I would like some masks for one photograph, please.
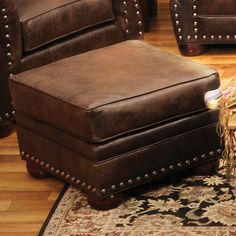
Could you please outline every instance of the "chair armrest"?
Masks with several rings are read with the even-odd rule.
[[[10,116],[12,110],[11,99],[8,88],[8,79],[10,75],[16,73],[19,64],[21,59],[22,53],[21,31],[20,26],[19,18],[16,4],[14,0],[1,0],[0,3],[0,51],[0,95],[0,114],[1,120],[11,118]]]
[[[194,18],[197,16],[195,11],[196,7],[195,5],[194,7],[194,2],[191,0],[171,0],[170,3],[170,9],[172,20],[173,26],[175,33],[176,39],[178,43],[178,44],[182,44],[189,43],[196,41],[198,32],[198,29],[196,23],[194,23]]]
[[[140,1],[138,0],[113,0],[114,11],[116,16],[116,22],[115,22],[121,29],[126,39],[143,39],[143,23],[142,14],[140,6]]]
[[[19,18],[16,4],[14,0],[1,0],[0,5],[0,28],[2,29],[0,32],[0,44],[2,48],[3,52],[3,53],[0,54],[1,58],[0,69],[1,67],[1,72],[3,71],[8,74],[13,73],[15,72],[16,68],[19,64],[20,60],[22,56],[22,51],[21,32]],[[8,65],[7,69],[5,66]]]

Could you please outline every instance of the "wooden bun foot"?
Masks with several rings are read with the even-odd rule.
[[[197,56],[203,54],[208,50],[206,45],[198,44],[182,44],[184,45],[179,45],[179,49],[182,55],[187,56]]]
[[[198,166],[194,168],[194,175],[211,175],[216,173],[219,167],[219,159],[214,159],[214,160],[204,163],[203,164]]]
[[[27,161],[26,164],[27,172],[33,177],[42,179],[51,177],[51,175],[41,170],[33,163],[29,161]]]
[[[113,209],[117,207],[123,202],[124,202],[125,198],[124,198],[123,194],[116,194],[111,196],[110,196],[103,199],[99,199],[95,196],[93,195],[89,195],[87,196],[87,200],[91,208],[98,210],[108,210]]]

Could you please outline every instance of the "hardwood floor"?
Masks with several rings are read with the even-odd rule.
[[[26,172],[24,162],[20,161],[16,135],[14,132],[11,136],[4,139],[0,139],[0,236],[6,236],[14,235],[21,236],[36,235],[41,227],[55,200],[63,187],[62,183],[54,179],[40,180],[31,178]],[[158,6],[159,10],[159,15],[158,19],[153,19],[151,23],[151,32],[146,34],[145,35],[145,40],[154,45],[171,52],[179,54],[172,28],[169,12],[169,4],[167,0],[159,0]],[[208,65],[215,68],[219,71],[221,78],[223,82],[232,77],[236,72],[236,46],[221,46],[217,47],[212,47],[208,53],[191,59]]]

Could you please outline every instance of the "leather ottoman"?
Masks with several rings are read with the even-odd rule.
[[[220,152],[220,142],[216,132],[216,124],[218,120],[218,112],[207,110],[204,101],[204,92],[219,87],[219,79],[216,71],[207,67],[160,50],[140,41],[132,40],[104,48],[88,52],[13,76],[10,80],[10,87],[16,112],[17,131],[22,159],[26,160],[28,171],[33,175],[41,175],[45,172],[73,185],[88,193],[88,200],[93,207],[104,209],[110,208],[113,203],[117,205],[121,199],[119,193],[123,191],[168,175],[191,168],[209,172],[216,169]]]

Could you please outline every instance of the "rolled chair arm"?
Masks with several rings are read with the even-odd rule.
[[[8,87],[8,79],[12,74],[16,73],[18,66],[22,56],[22,51],[21,32],[19,19],[16,4],[14,0],[1,0],[0,3],[0,54],[0,115],[0,123],[14,118],[14,113],[13,108],[11,102],[11,98]]]
[[[142,39],[143,37],[143,22],[141,9],[139,0],[113,0],[113,4],[116,17],[116,23],[121,29],[126,39]]]

